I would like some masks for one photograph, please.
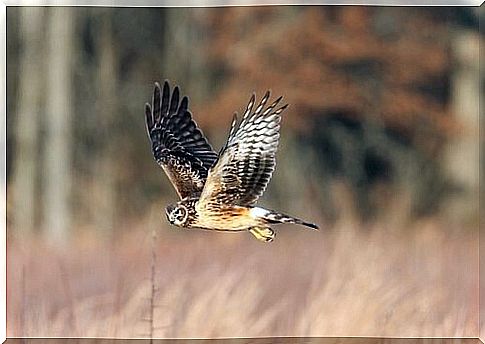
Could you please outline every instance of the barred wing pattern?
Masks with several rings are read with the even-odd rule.
[[[188,107],[188,99],[185,95],[180,102],[179,88],[175,87],[170,98],[170,90],[168,82],[165,82],[161,92],[160,85],[156,82],[151,107],[147,102],[145,109],[147,131],[152,144],[152,151],[155,159],[165,172],[174,186],[181,199],[199,195],[203,188],[209,170],[217,159],[217,155],[214,151],[193,119]]]
[[[264,108],[270,96],[269,90],[254,111],[255,98],[253,94],[239,124],[237,124],[237,114],[234,115],[228,139],[220,154],[217,162],[211,169],[198,203],[198,209],[207,212],[216,211],[227,206],[249,206],[255,203],[265,190],[275,168],[275,156],[279,139],[281,112],[286,108],[288,104],[274,110],[282,98],[281,96],[273,103],[265,109]]]

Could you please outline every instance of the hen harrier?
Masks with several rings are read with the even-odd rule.
[[[147,102],[145,108],[147,131],[152,144],[152,150],[155,160],[163,169],[174,186],[181,200],[166,207],[166,215],[169,222],[174,225],[185,228],[197,228],[222,231],[249,231],[258,239],[265,242],[271,242],[275,236],[274,230],[270,228],[270,224],[293,223],[319,229],[316,225],[270,210],[254,206],[259,197],[263,194],[275,168],[275,154],[278,146],[281,114],[287,104],[276,109],[281,97],[265,108],[270,96],[269,90],[254,111],[255,98],[253,94],[239,124],[235,113],[227,141],[218,154],[214,151],[193,119],[188,107],[188,99],[185,95],[180,101],[179,87],[175,87],[171,95],[168,82],[165,82],[162,91],[159,84],[155,84],[151,107]]]

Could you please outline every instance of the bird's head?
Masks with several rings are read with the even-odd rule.
[[[170,223],[170,224],[181,227],[185,227],[186,224],[188,219],[189,214],[188,210],[186,206],[180,203],[175,203],[177,204],[172,204],[167,206],[166,209],[166,213],[167,219]]]

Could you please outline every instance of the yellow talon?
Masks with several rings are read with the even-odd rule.
[[[268,227],[253,227],[249,229],[249,230],[252,235],[259,240],[265,242],[271,242],[274,240],[275,236],[275,231]]]

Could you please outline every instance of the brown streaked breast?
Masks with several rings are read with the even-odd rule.
[[[251,227],[260,225],[259,221],[250,216],[249,208],[236,206],[232,207],[224,207],[216,209],[201,209],[196,206],[196,209],[198,213],[198,218],[196,226],[208,229],[221,230],[232,230],[237,231],[246,230]]]

